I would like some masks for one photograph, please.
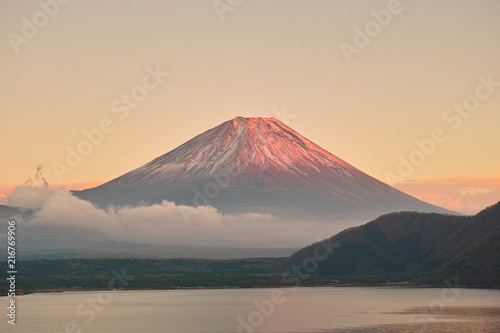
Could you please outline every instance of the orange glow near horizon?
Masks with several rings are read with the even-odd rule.
[[[500,175],[468,175],[459,177],[452,177],[444,179],[434,179],[414,181],[410,181],[393,185],[396,188],[406,193],[426,202],[457,212],[468,215],[472,215],[477,213],[483,209],[498,202],[500,197]],[[69,190],[82,190],[99,186],[107,181],[90,181],[86,182],[62,185],[51,185],[52,188],[65,188]],[[17,185],[9,184],[0,184],[0,199],[9,195]]]
[[[71,184],[67,184],[63,185],[57,184],[50,185],[51,188],[64,188],[70,190],[77,190],[75,191],[96,187],[106,182],[107,181],[87,181],[89,182],[84,182]],[[21,184],[16,184],[18,185],[10,184],[0,184],[0,199],[5,197],[12,193],[12,192],[16,186],[23,185]]]
[[[500,197],[500,175],[464,175],[466,176],[453,177],[441,179],[435,179],[411,181],[394,185],[398,189],[419,199],[438,206],[454,211],[469,215],[475,214],[485,208],[498,202]]]
[[[64,187],[68,189],[69,190],[82,190],[91,188],[96,187],[106,182],[107,181],[87,181],[89,182],[76,183],[72,184],[68,184],[64,186],[58,186],[60,187]]]
[[[254,0],[237,7],[222,21],[210,2],[182,1],[94,1],[66,4],[35,36],[18,45],[17,53],[8,36],[23,33],[23,20],[42,10],[38,1],[0,1],[0,34],[8,37],[0,39],[0,197],[8,194],[40,165],[44,166],[44,177],[49,184],[77,190],[101,184],[96,179],[114,179],[170,151],[199,134],[237,116],[275,117],[317,145],[371,176],[387,183],[386,174],[400,174],[401,160],[412,160],[411,171],[392,185],[425,201],[463,212],[474,212],[500,198],[498,183],[500,167],[500,38],[499,1],[455,1],[450,11],[450,2],[401,0],[402,10],[347,61],[340,45],[355,43],[357,27],[363,27],[373,19],[370,13],[387,7],[388,0],[352,1]]]

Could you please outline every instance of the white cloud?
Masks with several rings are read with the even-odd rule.
[[[104,233],[115,239],[147,243],[162,244],[219,245],[256,247],[260,246],[277,247],[304,245],[316,240],[319,235],[314,229],[315,222],[282,221],[271,215],[252,213],[237,215],[222,214],[210,206],[190,207],[178,206],[174,203],[166,201],[156,205],[133,207],[110,207],[106,210],[99,209],[89,202],[74,196],[67,189],[36,188],[25,185],[16,187],[10,195],[1,200],[2,204],[36,211],[28,220],[20,220],[21,226],[54,227],[62,229],[68,228],[83,228]],[[184,218],[187,211],[190,219]]]

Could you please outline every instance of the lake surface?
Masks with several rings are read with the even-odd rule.
[[[205,290],[137,291],[93,292],[74,292],[35,294],[17,297],[17,315],[15,327],[7,324],[6,309],[8,298],[0,297],[0,304],[4,312],[0,326],[0,332],[19,332],[34,333],[60,332],[131,333],[141,332],[202,333],[265,332],[269,333],[386,332],[500,332],[500,290],[429,288],[350,288],[318,287],[314,288],[237,289]]]

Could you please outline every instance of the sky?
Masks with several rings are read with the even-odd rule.
[[[472,214],[500,200],[500,19],[500,2],[492,0],[455,1],[395,0],[388,1],[252,0],[106,0],[0,0],[0,127],[0,197],[8,195],[15,187],[34,175],[38,166],[43,165],[43,176],[51,186],[72,189],[88,188],[117,177],[173,149],[191,138],[236,116],[276,117],[309,139],[368,174],[421,199],[463,213]]]

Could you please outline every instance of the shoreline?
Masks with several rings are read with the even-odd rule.
[[[133,291],[164,291],[187,290],[215,290],[238,289],[270,289],[315,288],[391,288],[414,289],[432,289],[447,288],[446,286],[434,285],[404,285],[392,284],[370,285],[366,285],[350,283],[334,285],[314,285],[292,286],[264,286],[242,287],[237,286],[215,287],[207,287],[203,286],[193,287],[176,287],[160,289],[152,288],[123,288],[111,290],[110,289],[88,288],[58,288],[50,289],[30,290],[28,291],[24,290],[20,293],[16,293],[16,296],[24,296],[32,294],[62,293],[69,292],[110,292]],[[500,287],[463,286],[455,289],[469,289],[492,290],[500,290]],[[0,297],[6,297],[9,295],[0,295]]]

